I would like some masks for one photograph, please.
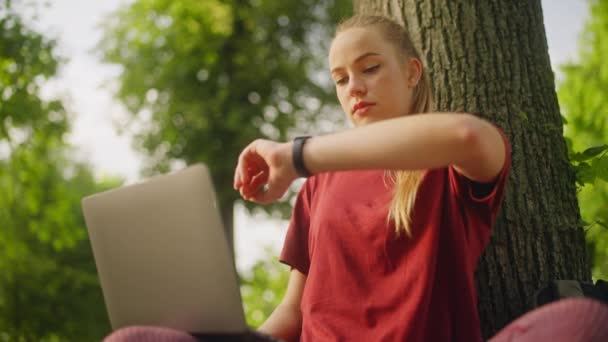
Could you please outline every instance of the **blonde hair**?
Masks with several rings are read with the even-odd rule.
[[[399,171],[387,171],[388,176],[394,184],[394,193],[387,218],[389,222],[394,219],[395,227],[395,232],[397,236],[403,233],[410,237],[412,233],[412,215],[418,189],[421,183],[423,175],[423,170],[401,170]],[[400,56],[421,60],[405,28],[389,18],[377,15],[356,15],[343,21],[338,25],[335,36],[348,29],[352,28],[377,27],[385,39],[395,47]],[[427,71],[423,66],[420,79],[414,90],[413,99],[412,113],[425,113],[430,111],[432,106],[432,91]]]

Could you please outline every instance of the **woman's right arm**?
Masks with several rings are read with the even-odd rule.
[[[300,335],[302,322],[302,317],[300,308],[300,304],[307,276],[295,269],[292,269],[290,275],[286,292],[284,297],[281,302],[264,323],[258,329],[258,331],[280,338],[286,341],[298,341]]]

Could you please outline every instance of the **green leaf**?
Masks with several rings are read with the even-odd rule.
[[[520,111],[519,113],[519,117],[525,122],[527,123],[529,121],[528,118],[527,114],[523,111]]]
[[[608,150],[608,145],[599,145],[601,146],[596,146],[585,149],[583,152],[576,152],[570,153],[569,157],[571,161],[577,162],[581,162],[589,160],[595,157],[605,151]]]
[[[604,156],[595,160],[594,159],[593,167],[595,171],[597,177],[606,182],[608,182],[608,157]]]
[[[608,144],[603,144],[605,145],[596,146],[588,148],[582,154],[588,157],[592,157],[596,156],[604,151],[608,149]]]
[[[593,184],[595,180],[596,176],[591,166],[587,163],[584,162],[579,164],[576,168],[577,169],[576,176],[577,182],[581,185],[589,184]]]
[[[570,160],[573,162],[582,162],[592,158],[592,157],[584,155],[583,153],[579,152],[574,152],[569,155]]]

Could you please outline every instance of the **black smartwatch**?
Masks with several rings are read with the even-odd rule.
[[[303,148],[306,142],[306,140],[310,138],[310,136],[301,136],[295,138],[293,142],[293,151],[292,149],[293,164],[297,174],[301,177],[309,177],[312,175],[304,165],[303,156]]]

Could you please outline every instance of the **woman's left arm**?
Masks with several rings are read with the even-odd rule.
[[[306,168],[313,173],[359,169],[388,169],[397,170],[437,168],[453,165],[459,173],[475,181],[482,182],[492,181],[502,169],[505,159],[505,144],[497,128],[490,123],[471,114],[451,113],[428,113],[385,120],[338,133],[311,138],[307,141],[303,150],[303,158]],[[264,140],[258,140],[249,145],[241,154],[235,175],[235,189],[239,190],[244,198],[261,203],[269,203],[281,197],[296,176],[292,161],[292,142],[280,144]],[[268,191],[263,193],[258,191],[261,186],[268,183]]]
[[[313,173],[354,169],[390,169],[394,170],[438,168],[453,165],[458,172],[475,181],[486,182],[493,180],[501,170],[505,157],[505,148],[503,140],[496,127],[484,120],[470,114],[450,113],[428,113],[430,114],[413,115],[379,122],[358,128],[330,135],[315,137],[306,143],[303,156],[306,167]]]

